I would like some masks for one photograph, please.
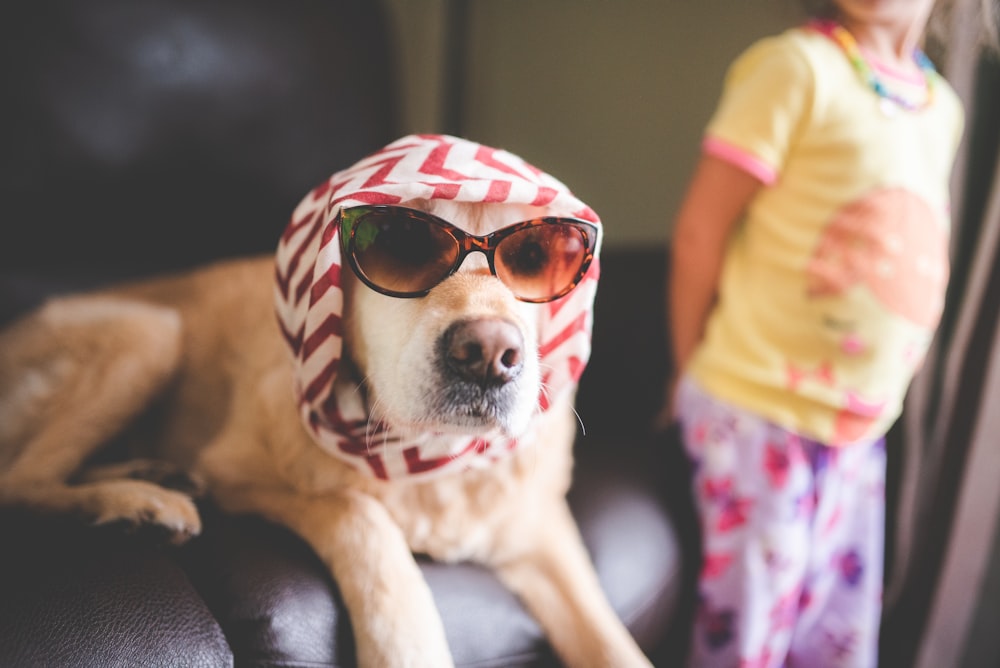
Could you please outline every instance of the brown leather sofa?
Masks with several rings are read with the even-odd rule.
[[[187,267],[215,258],[271,250],[297,200],[321,179],[397,137],[394,56],[386,18],[372,0],[34,0],[9,4],[0,31],[0,209],[0,324],[9,321],[47,296],[132,276]],[[222,516],[206,501],[204,534],[180,548],[168,547],[154,532],[85,527],[72,518],[39,517],[23,511],[0,510],[0,666],[349,666],[354,664],[350,624],[334,583],[306,545],[287,531],[254,518]],[[581,434],[572,505],[611,602],[658,666],[674,665],[681,653],[689,604],[692,522],[686,504],[685,463],[666,435],[651,435],[647,429],[665,372],[661,251],[606,250],[603,275],[597,303],[594,357],[583,379],[578,409],[587,434]],[[441,612],[458,666],[541,666],[555,663],[536,624],[491,575],[472,565],[447,566],[426,561],[421,564]]]

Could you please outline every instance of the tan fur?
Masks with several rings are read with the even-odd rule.
[[[294,401],[291,359],[275,324],[272,302],[273,260],[267,257],[221,263],[201,270],[88,295],[56,299],[0,334],[0,504],[26,506],[42,511],[81,513],[98,523],[119,520],[162,524],[180,541],[201,531],[196,509],[189,496],[142,481],[118,478],[120,467],[80,477],[84,459],[116,435],[155,398],[165,407],[161,418],[137,432],[143,456],[168,461],[204,481],[213,499],[228,512],[256,514],[291,528],[306,540],[332,571],[351,616],[361,665],[441,668],[452,664],[442,625],[412,552],[421,552],[443,561],[472,560],[492,568],[538,619],[563,661],[570,666],[649,666],[602,593],[564,499],[570,481],[575,420],[569,400],[545,413],[520,440],[529,443],[492,468],[420,481],[378,482],[320,450],[302,427]],[[449,321],[485,314],[515,322],[529,344],[535,340],[537,307],[515,301],[487,272],[483,260],[471,255],[461,271],[422,299],[398,300],[373,293],[345,272],[345,348],[368,384],[374,418],[448,429],[420,402],[433,338]],[[523,207],[440,204],[433,211],[481,234],[526,217]],[[525,400],[510,415],[506,429],[517,434],[532,416],[538,388],[537,360],[532,359],[521,389]]]

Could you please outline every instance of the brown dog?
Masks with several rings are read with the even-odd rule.
[[[96,522],[126,521],[161,525],[181,541],[200,532],[200,518],[190,496],[129,476],[146,463],[131,463],[80,473],[84,461],[157,399],[163,417],[137,438],[144,456],[181,468],[206,483],[209,495],[226,511],[257,514],[290,528],[304,538],[328,566],[344,595],[362,666],[449,666],[452,662],[439,616],[411,552],[444,561],[471,560],[490,566],[536,617],[562,660],[569,666],[641,666],[649,664],[610,607],[593,571],[564,498],[570,482],[574,436],[573,389],[589,350],[589,309],[596,277],[599,221],[561,185],[509,154],[448,137],[407,137],[336,176],[304,200],[281,242],[277,264],[269,257],[221,263],[198,271],[52,301],[0,334],[0,503],[84,515]]]

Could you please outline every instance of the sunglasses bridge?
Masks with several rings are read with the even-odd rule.
[[[456,227],[447,230],[455,238],[459,245],[459,252],[456,262],[456,268],[461,265],[469,254],[477,251],[483,253],[488,259],[491,266],[491,270],[495,272],[492,266],[494,252],[500,243],[505,239],[507,235],[497,236],[498,232],[482,236],[469,234]],[[500,233],[505,231],[500,229]]]

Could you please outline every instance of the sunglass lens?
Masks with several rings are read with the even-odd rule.
[[[416,215],[405,212],[374,212],[364,216],[357,222],[353,238],[353,253],[357,266],[367,279],[384,290],[404,295],[423,292],[433,287],[450,272],[458,253],[458,245],[455,239],[442,228]]]
[[[518,298],[528,301],[546,301],[566,293],[580,280],[581,269],[588,255],[588,245],[583,232],[575,226],[567,224],[542,224],[519,230],[501,241],[496,250],[495,266],[498,276],[514,293]]]

